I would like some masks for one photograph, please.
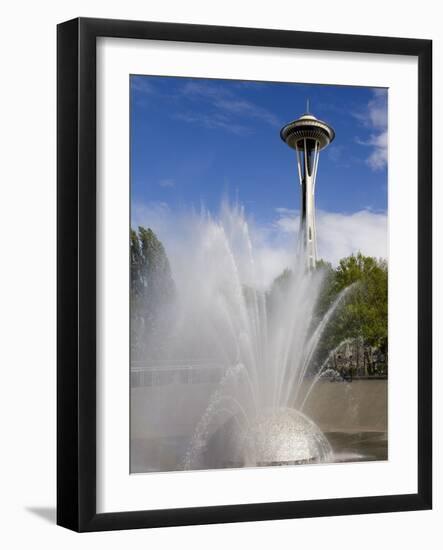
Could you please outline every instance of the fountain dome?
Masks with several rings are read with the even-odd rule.
[[[330,461],[332,457],[332,449],[327,439],[317,425],[301,412],[290,408],[280,408],[276,409],[265,409],[259,415],[247,422],[239,415],[232,416],[219,427],[206,442],[202,454],[197,453],[187,466],[195,469],[208,468],[274,466],[317,463]]]
[[[247,462],[260,466],[286,465],[295,464],[323,462],[328,461],[332,452],[330,444],[318,426],[302,413],[294,409],[285,408],[267,411],[256,419],[243,436],[245,457]]]

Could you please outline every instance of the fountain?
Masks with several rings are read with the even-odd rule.
[[[294,464],[329,461],[331,448],[323,433],[302,411],[306,395],[315,379],[309,371],[318,343],[327,324],[345,294],[340,295],[322,319],[316,319],[316,307],[323,281],[322,270],[307,270],[305,262],[294,258],[290,273],[267,289],[263,284],[248,224],[241,206],[224,203],[217,220],[206,213],[187,219],[181,234],[182,244],[174,249],[171,258],[172,268],[177,287],[177,300],[165,339],[164,362],[190,361],[205,365],[223,365],[224,374],[214,390],[207,397],[207,408],[197,424],[182,463],[184,469],[200,469],[223,467]],[[185,418],[186,409],[178,412]]]

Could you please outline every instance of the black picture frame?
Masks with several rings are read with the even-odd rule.
[[[57,190],[57,231],[57,286],[57,523],[76,532],[311,517],[430,509],[432,505],[432,158],[432,44],[430,40],[336,34],[150,22],[80,18],[57,25],[57,59]],[[416,494],[268,503],[110,513],[96,513],[96,259],[96,41],[98,37],[126,38],[335,51],[416,56],[418,60],[418,355],[418,490]]]

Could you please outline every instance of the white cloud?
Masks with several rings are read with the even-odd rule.
[[[264,245],[266,246],[257,247],[255,253],[255,263],[259,277],[257,281],[258,285],[267,289],[277,277],[282,274],[284,270],[293,266],[294,262],[294,257],[295,247],[293,252],[290,247],[272,247]]]
[[[365,110],[354,113],[354,116],[365,126],[372,130],[370,137],[366,140],[356,139],[357,143],[370,148],[370,152],[367,157],[366,161],[369,166],[375,171],[382,169],[387,165],[388,155],[388,135],[387,124],[388,120],[387,101],[387,91],[383,89],[378,89],[373,92],[373,98],[369,101]]]
[[[237,123],[221,113],[206,114],[199,112],[193,112],[187,111],[183,112],[175,113],[171,115],[174,119],[189,123],[194,123],[207,128],[219,128],[238,135],[248,135],[252,132],[248,127]]]
[[[131,85],[133,89],[143,94],[150,95],[156,93],[156,89],[146,77],[137,75],[132,77]]]
[[[366,255],[377,257],[387,258],[387,215],[383,213],[378,213],[367,210],[363,210],[349,214],[328,212],[317,210],[316,218],[318,253],[321,258],[336,265],[341,258],[348,256],[359,251]],[[298,237],[300,219],[298,213],[283,214],[281,212],[275,223],[277,229],[292,236],[295,241]]]
[[[367,160],[367,162],[372,169],[375,170],[381,169],[387,165],[388,155],[388,139],[387,130],[378,135],[372,136],[370,140],[369,144],[373,146],[373,149]]]
[[[159,181],[159,185],[164,188],[174,188],[175,186],[175,182],[174,180],[170,178],[166,178]]]
[[[280,208],[276,210],[276,218],[272,223],[258,224],[251,218],[245,225],[242,210],[239,206],[223,206],[220,215],[216,217],[216,224],[221,220],[230,237],[242,276],[242,280],[247,284],[254,284],[266,288],[287,268],[291,268],[294,264],[298,240],[299,222],[299,213],[295,210]],[[366,255],[387,258],[387,214],[364,210],[350,214],[328,212],[317,210],[317,236],[319,257],[336,265],[341,258],[360,251]],[[195,254],[195,248],[201,239],[210,218],[206,212],[185,211],[181,212],[172,211],[164,202],[153,202],[143,205],[134,204],[132,210],[132,227],[136,228],[140,225],[152,228],[163,243],[170,259],[173,272],[179,270],[183,262],[183,254],[189,262],[189,254]],[[250,272],[247,243],[244,239],[246,232],[251,241],[254,264],[254,273]]]
[[[145,204],[143,203],[133,202],[131,208],[131,227],[136,230],[140,225],[146,228],[150,228],[157,232],[162,232],[169,227],[171,219],[171,211],[168,205],[164,202],[151,201],[151,202]]]
[[[224,204],[215,219],[215,223],[221,223],[229,235],[242,280],[246,284],[267,287],[288,267],[292,266],[295,258],[296,242],[293,236],[281,231],[276,231],[273,225],[258,225],[251,218],[245,226],[241,206],[231,206]],[[151,202],[143,204],[135,203],[132,207],[132,228],[136,229],[140,226],[151,228],[162,242],[169,258],[174,276],[182,270],[185,263],[198,254],[197,248],[204,242],[204,232],[208,230],[211,218],[206,211],[186,210],[179,212],[171,210],[165,202]],[[249,237],[252,244],[252,251],[255,269],[251,272],[248,244]]]
[[[213,108],[214,112],[209,115],[202,114],[200,111],[187,113],[185,115],[189,122],[199,122],[208,127],[218,127],[238,133],[239,129],[244,130],[244,126],[238,124],[238,118],[249,119],[258,119],[274,127],[279,127],[281,124],[277,117],[270,111],[253,102],[244,99],[234,92],[233,88],[229,89],[221,86],[216,83],[212,83],[189,80],[184,85],[181,90],[182,96],[192,101],[196,101],[200,103],[203,101]],[[184,116],[180,117],[184,120]]]

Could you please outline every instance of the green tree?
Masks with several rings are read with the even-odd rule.
[[[321,357],[336,347],[344,340],[349,338],[360,339],[364,344],[380,350],[383,354],[387,354],[388,334],[388,268],[385,260],[380,260],[357,253],[341,260],[338,266],[334,271],[333,276],[329,277],[324,290],[324,299],[318,306],[325,311],[345,288],[349,288],[348,293],[327,328],[325,332],[320,350]]]
[[[387,324],[388,304],[388,269],[386,261],[363,255],[359,252],[340,260],[338,266],[334,269],[331,264],[322,260],[317,262],[316,269],[321,272],[323,283],[319,294],[312,326],[315,327],[341,293],[348,288],[349,290],[325,329],[313,363],[314,370],[325,360],[329,353],[345,340],[350,339],[361,341],[363,346],[369,346],[378,350],[386,357],[388,344],[388,328]],[[285,270],[280,276],[276,278],[269,292],[268,307],[272,308],[272,302],[271,298],[278,290],[284,293],[290,284],[293,273],[289,270]]]
[[[164,345],[168,319],[175,296],[175,286],[172,276],[169,261],[162,243],[150,228],[139,227],[137,232],[131,229],[130,236],[130,272],[131,294],[131,348],[133,357],[138,359],[154,355]]]

